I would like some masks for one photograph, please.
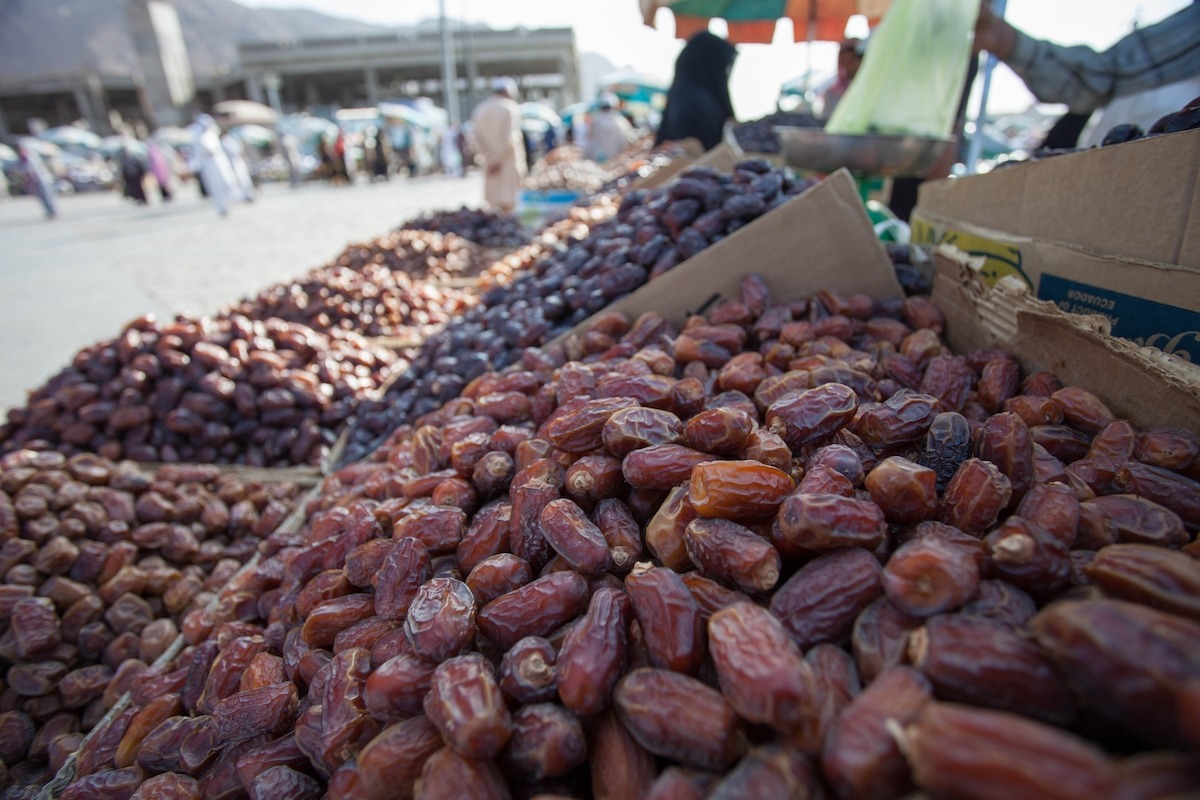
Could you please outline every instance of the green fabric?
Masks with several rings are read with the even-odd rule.
[[[700,17],[717,17],[732,21],[771,20],[780,18],[785,14],[786,0],[674,0],[668,0],[668,6],[675,13]]]
[[[980,0],[896,0],[870,37],[862,64],[824,129],[831,133],[858,135],[869,133],[902,134],[942,138],[951,134],[971,55],[972,34]]]

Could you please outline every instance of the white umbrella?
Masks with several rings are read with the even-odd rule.
[[[431,128],[430,120],[422,113],[402,103],[382,102],[378,106],[381,115],[390,120],[398,120],[405,123],[415,125],[427,129]]]
[[[191,146],[194,138],[193,133],[185,128],[174,126],[163,126],[158,128],[153,132],[152,137],[157,141],[175,147],[184,147]]]
[[[276,140],[276,134],[271,129],[258,125],[246,124],[233,127],[230,132],[242,141],[253,146],[264,147],[270,146]]]
[[[231,126],[245,124],[253,124],[269,126],[274,125],[279,116],[277,112],[263,104],[247,100],[230,100],[215,103],[211,111],[218,123],[224,126]]]
[[[38,137],[64,148],[77,148],[97,150],[101,148],[103,144],[102,138],[90,130],[70,125],[49,128]]]

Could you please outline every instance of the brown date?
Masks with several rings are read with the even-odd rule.
[[[1142,544],[1113,544],[1099,550],[1084,571],[1090,581],[1111,597],[1135,602],[1200,621],[1200,563],[1194,558],[1166,548]]]
[[[514,706],[548,701],[557,696],[557,651],[550,642],[540,637],[528,636],[515,643],[504,655],[501,662],[499,676],[499,686],[506,700]]]
[[[602,439],[605,449],[615,457],[622,458],[634,450],[658,444],[674,444],[683,442],[683,424],[679,417],[669,411],[638,406],[616,410],[606,421],[602,433]]]
[[[970,550],[937,536],[924,536],[907,541],[896,550],[884,565],[882,579],[884,593],[892,604],[902,612],[914,617],[927,617],[960,607],[976,593],[980,579],[979,562]]]
[[[507,771],[531,783],[567,774],[587,759],[587,746],[583,728],[577,716],[558,705],[550,703],[536,703],[523,706],[513,714],[513,729],[511,737],[501,759]]]
[[[448,745],[464,757],[479,759],[493,758],[502,750],[512,734],[513,722],[502,697],[491,666],[481,655],[473,653],[452,658],[440,664],[434,672],[430,690],[424,701],[425,713],[437,728]]]
[[[1194,644],[1200,634],[1199,622],[1140,605],[1119,600],[1060,601],[1044,608],[1029,622],[1029,631],[1062,674],[1068,675],[1080,701],[1101,715],[1129,729],[1150,742],[1168,746],[1179,741],[1183,720],[1179,717],[1178,698],[1185,683],[1200,673],[1200,654]]]
[[[795,481],[788,473],[755,461],[709,461],[695,465],[691,473],[688,498],[692,508],[702,517],[722,517],[730,519],[746,519],[767,517],[775,514],[780,504],[795,488]]]
[[[781,437],[791,448],[796,449],[829,436],[851,421],[858,408],[858,396],[853,389],[839,383],[829,383],[793,394],[786,395],[773,403],[767,410],[765,420],[767,428]]]
[[[679,571],[686,570],[690,564],[684,543],[683,534],[688,524],[699,516],[691,505],[689,488],[686,484],[672,488],[647,524],[645,530],[645,546],[664,566]]]
[[[634,488],[644,489],[669,490],[688,480],[696,465],[713,460],[712,455],[678,444],[657,444],[632,451],[623,458],[622,471],[626,481]]]
[[[625,579],[624,584],[640,627],[650,662],[656,666],[683,673],[694,673],[699,667],[705,652],[704,628],[699,607],[687,586],[677,572],[668,568],[639,564]]]
[[[935,616],[910,636],[909,653],[913,665],[929,679],[939,699],[1012,712],[1063,727],[1067,727],[1074,717],[1074,703],[1068,687],[1036,645],[1007,624],[982,617],[963,614]]]
[[[771,598],[770,608],[802,649],[824,642],[841,643],[849,637],[855,618],[882,593],[881,568],[873,554],[861,548],[847,548],[822,555],[806,564],[781,586]]]
[[[575,502],[568,498],[560,498],[551,501],[545,506],[539,517],[540,530],[551,547],[572,568],[585,575],[596,576],[608,571],[612,565],[612,558],[606,541],[601,531]]]
[[[928,704],[917,720],[903,732],[915,784],[938,797],[945,794],[997,800],[1014,796],[1055,798],[1111,797],[1118,796],[1116,775],[1112,762],[1098,747],[1061,730],[1010,713],[937,702]]]
[[[417,654],[434,662],[441,662],[461,652],[469,645],[475,634],[476,602],[468,586],[463,582],[450,577],[431,578],[421,586],[413,600],[403,625],[410,643]]]
[[[933,470],[898,456],[892,456],[882,460],[866,475],[865,486],[874,502],[881,508],[887,520],[892,523],[910,524],[933,518],[938,505],[937,476]]]
[[[506,649],[527,636],[544,636],[577,616],[585,607],[589,596],[587,580],[572,569],[553,573],[537,579],[492,601],[479,610],[477,620],[479,631]]]
[[[432,576],[432,562],[428,549],[420,540],[410,537],[405,537],[398,540],[384,559],[375,580],[375,612],[380,618],[399,622],[404,619],[421,586]]]
[[[558,695],[564,706],[583,718],[597,714],[608,706],[613,687],[623,672],[628,644],[628,629],[632,614],[630,599],[623,591],[605,587],[592,594],[587,611],[579,622],[568,632],[558,655],[556,668]]]
[[[976,458],[970,458],[962,463],[948,484],[942,497],[938,515],[939,520],[970,534],[981,536],[996,522],[1002,510],[1007,507],[1012,496],[1012,488],[1009,480],[993,463]]]
[[[765,724],[781,733],[790,733],[811,722],[817,711],[816,685],[812,669],[779,621],[767,609],[740,601],[715,613],[708,620],[709,643],[722,693],[731,706],[742,718],[754,723]]]
[[[1071,386],[1058,389],[1050,397],[1062,410],[1066,423],[1086,433],[1092,434],[1099,433],[1116,418],[1103,402],[1093,394],[1079,387]]]
[[[860,547],[871,550],[882,544],[886,535],[887,525],[883,512],[877,504],[871,501],[829,494],[797,494],[789,495],[781,504],[774,528],[775,544],[782,556],[793,557],[806,552],[822,552],[851,547]]]
[[[385,728],[368,743],[358,755],[357,766],[361,785],[367,797],[376,800],[387,798],[408,798],[413,796],[414,787],[427,760],[444,745],[437,729],[427,717],[419,715],[398,722]]]
[[[499,769],[490,761],[465,758],[449,748],[441,748],[426,759],[414,788],[413,797],[419,800],[501,800],[510,797],[507,786]]]
[[[941,409],[938,399],[928,394],[902,391],[891,396],[881,404],[862,412],[850,428],[869,446],[883,448],[920,441],[926,434]]]
[[[926,677],[909,667],[894,666],[879,674],[862,693],[852,700],[834,726],[824,744],[821,761],[824,777],[840,796],[860,800],[872,798],[902,796],[911,785],[910,768],[890,728],[911,723],[931,700],[931,690]]]
[[[735,713],[719,692],[693,678],[672,671],[642,668],[628,673],[617,685],[614,696],[618,717],[641,746],[650,752],[694,768],[708,770],[726,769],[743,753],[745,744]]]
[[[690,559],[706,576],[751,593],[767,591],[774,587],[779,578],[781,566],[779,554],[771,544],[747,528],[727,519],[711,519],[699,518],[692,521],[684,531],[684,542]]]

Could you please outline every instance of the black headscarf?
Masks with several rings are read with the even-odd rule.
[[[676,61],[674,78],[663,114],[662,122],[656,137],[656,143],[693,137],[698,138],[706,149],[711,149],[721,142],[724,122],[735,115],[728,91],[729,72],[736,57],[736,50],[731,43],[704,30],[693,36],[684,47]]]

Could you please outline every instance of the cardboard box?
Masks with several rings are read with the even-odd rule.
[[[1102,314],[1110,321],[1112,334],[1200,362],[1200,131],[1187,131],[1009,167],[988,174],[922,184],[912,222],[914,242],[928,244],[948,243],[986,259],[979,276],[991,286],[1007,275],[1020,278],[1040,297],[1069,312]]]
[[[1065,384],[1081,386],[1095,394],[1119,417],[1127,418],[1143,429],[1159,426],[1176,426],[1200,434],[1200,368],[1187,361],[1107,335],[1108,323],[1101,317],[1063,313],[1055,304],[1031,298],[1027,285],[1009,278],[990,287],[982,274],[986,260],[945,245],[936,250],[933,299],[947,317],[946,339],[956,354],[979,348],[999,348],[1013,354],[1026,372],[1045,370],[1055,373]]]
[[[708,166],[724,173],[732,173],[736,164],[739,159],[727,144],[722,143],[709,150],[695,161],[696,166]]]
[[[655,311],[677,325],[722,299],[739,297],[742,276],[753,272],[761,275],[778,298],[804,297],[826,288],[848,293],[865,293],[878,300],[903,295],[890,260],[876,236],[848,172],[842,170],[606,308],[604,312],[619,311],[633,319],[646,311]],[[591,317],[553,341],[552,345],[565,342],[587,330]]]

